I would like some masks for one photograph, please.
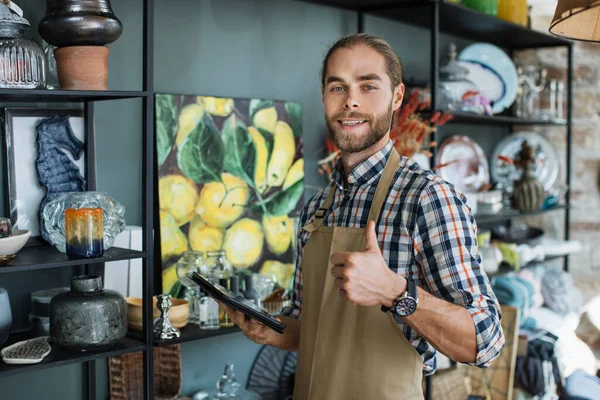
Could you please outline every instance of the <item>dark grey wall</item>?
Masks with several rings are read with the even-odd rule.
[[[354,13],[287,0],[155,0],[155,88],[156,92],[239,97],[256,97],[300,101],[304,108],[304,148],[306,163],[307,196],[312,194],[325,183],[314,167],[320,157],[325,133],[319,83],[320,63],[329,45],[341,36],[356,31],[356,17]],[[125,205],[128,224],[141,224],[141,189],[142,167],[141,100],[125,100],[96,103],[98,188],[106,191]],[[189,395],[200,388],[213,388],[226,362],[234,362],[241,383],[245,383],[252,362],[259,348],[239,333],[182,345],[183,361],[183,394]],[[111,46],[109,86],[113,89],[139,90],[142,86],[142,0],[112,1],[115,12],[123,22],[125,28],[123,36]],[[81,398],[81,369],[79,364],[1,379],[0,399],[55,399],[68,400]],[[367,17],[366,30],[381,35],[391,43],[404,62],[406,78],[429,80],[429,31],[379,18]],[[9,289],[17,328],[26,328],[29,293],[43,288],[67,285],[72,271],[68,268],[32,272],[0,275],[0,286]],[[484,150],[490,149],[495,136],[504,132],[483,127],[457,126],[445,128],[443,134],[469,133],[483,143]],[[18,3],[35,25],[44,13],[42,2],[35,0],[22,0]],[[108,394],[106,364],[105,360],[97,362],[98,398],[103,399]],[[440,48],[444,56],[451,39],[461,48],[468,42],[442,36]],[[5,199],[4,186],[4,155],[0,155],[0,198]]]

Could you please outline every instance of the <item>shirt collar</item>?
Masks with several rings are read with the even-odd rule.
[[[392,141],[389,141],[384,147],[354,168],[348,177],[348,184],[353,185],[357,184],[360,186],[370,183],[381,174],[392,149]],[[332,174],[332,180],[340,189],[344,190],[344,169],[341,157],[336,163],[336,165]]]

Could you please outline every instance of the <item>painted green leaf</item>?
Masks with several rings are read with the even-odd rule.
[[[162,165],[170,152],[173,146],[178,126],[177,105],[176,107],[174,96],[172,95],[157,94],[155,99],[156,117],[156,148],[159,168]]]
[[[253,120],[255,114],[260,110],[274,106],[274,104],[272,100],[268,100],[252,99],[250,102],[249,108],[249,112],[250,120]]]
[[[217,128],[209,117],[205,115],[198,125],[188,136],[184,141],[177,155],[178,168],[188,177],[197,183],[205,183],[215,181],[221,181],[221,174],[223,170],[224,158],[224,146]]]
[[[288,115],[289,119],[290,125],[293,131],[295,137],[300,137],[302,134],[302,108],[301,104],[294,102],[286,102],[285,105],[285,109]]]
[[[266,207],[269,213],[276,216],[288,215],[294,211],[304,192],[304,181],[300,180],[287,189],[276,194],[266,203]]]
[[[251,177],[253,176],[255,160],[255,147],[251,137],[246,128],[235,114],[232,114],[224,123],[222,128],[221,137],[224,144],[225,153],[224,158],[224,169],[230,173],[242,179],[253,186],[254,183]]]
[[[274,135],[270,132],[266,130],[261,128],[256,128],[259,132],[265,139],[266,144],[268,152],[267,165],[270,160],[273,151],[274,145]]]

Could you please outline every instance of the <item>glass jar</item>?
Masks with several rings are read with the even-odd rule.
[[[498,11],[498,0],[460,0],[460,4],[464,6],[472,9],[489,15],[496,16]]]
[[[234,269],[232,265],[227,258],[225,251],[208,251],[207,254],[207,258],[206,262],[208,269],[208,274],[209,280],[213,283],[218,283],[219,279],[229,279],[234,273]]]
[[[45,55],[41,45],[32,39],[26,37],[25,33],[31,24],[24,18],[19,16],[3,3],[0,3],[0,88],[35,89],[45,89],[46,81]]]
[[[527,0],[498,0],[498,8],[497,17],[506,21],[511,22],[518,25],[527,26],[528,24],[529,9],[528,5]]]
[[[179,280],[185,288],[184,294],[184,298],[188,300],[190,305],[190,312],[188,320],[189,323],[199,323],[199,315],[201,294],[197,284],[187,277],[194,272],[207,277],[208,269],[204,259],[204,253],[197,251],[186,251],[178,261],[176,265],[176,273]]]
[[[478,94],[479,90],[475,83],[466,78],[469,71],[457,62],[457,53],[455,44],[451,44],[449,49],[447,64],[441,68],[439,73],[440,77],[439,87],[440,91],[439,108],[444,110],[453,111],[461,111],[482,113],[481,107],[470,106],[464,101],[468,96]]]

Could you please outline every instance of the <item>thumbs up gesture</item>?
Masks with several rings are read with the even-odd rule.
[[[375,231],[375,225],[374,221],[369,221],[365,230],[366,246],[362,252],[336,252],[329,258],[332,265],[331,273],[335,279],[335,285],[343,298],[352,303],[364,306],[373,306],[384,305],[391,308],[394,300],[406,290],[406,280],[401,276],[390,270],[381,253]]]

